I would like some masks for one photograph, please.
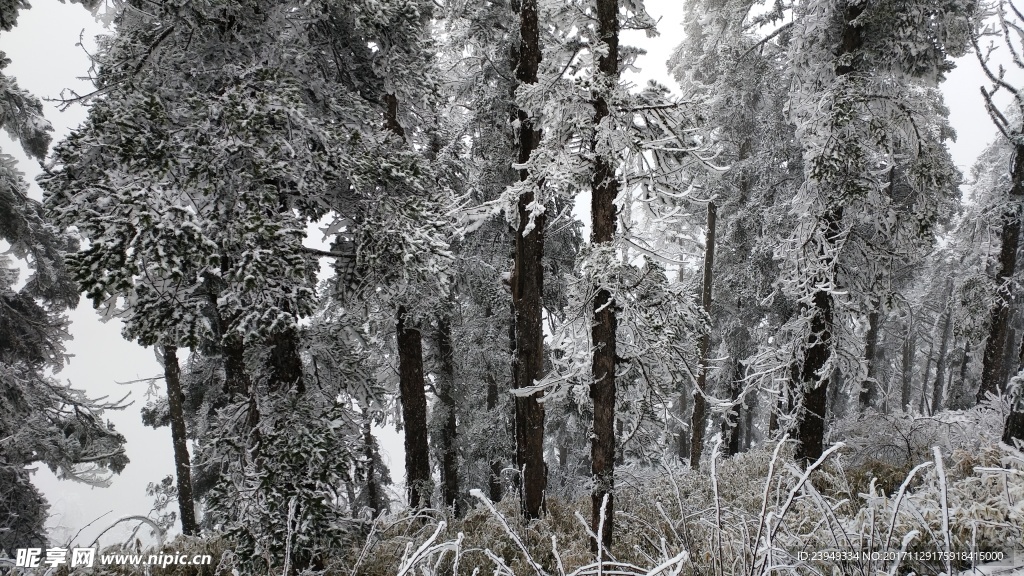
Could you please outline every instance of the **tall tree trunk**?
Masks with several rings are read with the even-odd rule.
[[[604,550],[611,548],[614,526],[614,489],[616,366],[616,332],[617,328],[616,305],[607,289],[599,288],[594,300],[592,380],[590,391],[594,409],[594,426],[591,445],[591,469],[593,477],[592,508],[592,531],[599,536]],[[612,160],[598,151],[596,139],[593,145],[596,158],[592,196],[592,226],[591,243],[595,248],[612,243],[616,231],[617,217],[615,202],[619,188]],[[598,82],[618,82],[619,44],[618,0],[597,0],[598,36],[608,49],[598,59]],[[595,116],[594,120],[595,132],[611,111],[603,89],[597,89],[594,100]],[[598,541],[592,541],[592,550],[598,550]]]
[[[1017,344],[1018,339],[1017,332],[1011,325],[1007,330],[1006,347],[1003,354],[1004,362],[1002,369],[1002,373],[1008,381],[1017,372],[1016,362],[1018,349]],[[1016,306],[1011,304],[1008,314],[1011,320],[1016,316]]]
[[[299,348],[299,336],[296,327],[291,327],[273,335],[271,342],[271,349],[269,361],[271,389],[275,391],[288,391],[294,387],[297,395],[303,395],[305,391],[302,364]]]
[[[923,414],[926,412],[927,400],[927,390],[931,372],[934,349],[934,342],[929,344],[929,349],[926,361],[926,368],[921,383],[921,394],[919,402],[919,412]]]
[[[397,315],[397,340],[399,357],[400,393],[404,431],[404,438],[407,490],[410,508],[429,507],[432,488],[427,437],[427,407],[424,382],[421,335],[418,329],[407,326],[407,312],[405,306],[400,306]]]
[[[530,206],[537,199],[534,191],[520,195],[517,207],[519,221],[515,239],[515,253],[512,283],[516,351],[513,360],[514,388],[531,387],[543,375],[544,357],[542,318],[543,308],[543,257],[546,217],[543,213],[532,216]],[[543,510],[547,479],[544,449],[545,409],[539,401],[543,394],[538,392],[526,397],[515,396],[516,453],[521,485],[523,513],[526,518],[538,518]],[[540,43],[537,0],[523,0],[520,7],[520,43],[516,61],[516,78],[520,84],[535,84],[542,55]],[[541,133],[529,111],[520,109],[515,112],[519,125],[517,162],[526,163],[540,144]],[[528,181],[531,174],[525,168],[519,172],[520,181]]]
[[[797,426],[797,441],[796,458],[805,464],[818,458],[823,452],[823,443],[827,402],[828,374],[822,373],[833,353],[834,301],[831,292],[818,289],[811,297],[811,313],[810,332],[801,367],[799,384],[803,391],[803,398]],[[840,63],[835,67],[837,78],[854,72],[853,58],[845,58],[863,46],[862,28],[853,24],[864,10],[864,5],[849,3],[843,13],[844,23],[838,54]],[[824,226],[825,244],[819,252],[823,255],[831,253],[830,246],[837,242],[842,228],[843,206],[829,206],[821,216]],[[836,278],[817,278],[815,283],[833,284]]]
[[[829,416],[828,422],[832,422],[843,417],[845,415],[848,399],[843,389],[844,383],[841,371],[837,368],[831,375],[828,385],[828,392],[826,412]]]
[[[952,291],[952,280],[948,280],[945,295],[945,301],[946,307],[940,341],[939,355],[937,361],[936,376],[933,385],[933,392],[931,402],[931,413],[935,414],[941,411],[943,395],[943,388],[946,377],[946,373],[948,362],[948,358],[949,342],[952,330],[952,310],[949,306],[949,301]]]
[[[784,396],[785,391],[780,391],[774,398],[768,424],[768,437],[770,438],[774,437],[780,428],[780,416],[783,410]],[[794,376],[793,381],[799,380]]]
[[[876,404],[879,396],[879,384],[877,380],[877,347],[880,330],[881,316],[879,309],[880,303],[875,302],[871,311],[868,316],[868,328],[865,340],[865,349],[864,356],[867,363],[867,377],[860,390],[859,403],[862,411]]]
[[[677,455],[681,461],[689,461],[690,455],[690,436],[688,427],[684,423],[689,415],[689,403],[691,392],[684,391],[679,394],[678,401],[678,411],[680,422],[679,433],[676,439],[677,443]]]
[[[1000,258],[1001,268],[1000,273],[1005,273],[1007,279],[1012,278],[1015,271],[1016,261],[1016,250],[1019,239],[1021,224],[1021,218],[1020,207],[1017,205],[1008,223],[1004,224],[1003,234],[1004,242],[1010,243],[1008,239],[1012,238],[1012,250],[1007,254],[1008,250],[1005,243]],[[1010,444],[1015,440],[1024,441],[1024,389],[1017,389],[1011,401],[1011,412],[1004,427],[1003,441]],[[1012,186],[1010,194],[1019,203],[1020,198],[1024,196],[1024,144],[1017,143],[1014,150],[1012,171],[1011,172]],[[997,302],[997,307],[1002,303],[1008,304],[1009,298],[1009,286],[1007,282],[1005,291],[1001,291],[1001,298]],[[1005,390],[1007,381],[999,381],[999,390]],[[991,388],[991,384],[986,385],[983,374],[982,389]],[[983,396],[983,392],[979,390],[979,397]]]
[[[901,406],[904,412],[910,412],[912,401],[912,387],[914,363],[916,354],[916,334],[911,320],[907,325],[907,332],[904,339],[902,349],[901,382]]]
[[[721,426],[722,437],[725,449],[723,456],[730,457],[739,453],[741,445],[741,430],[740,423],[744,413],[744,408],[740,396],[743,387],[742,380],[742,365],[737,361],[734,366],[733,375],[728,385],[730,398],[734,407],[723,415]]]
[[[683,389],[679,394],[677,402],[678,406],[677,410],[679,419],[679,431],[676,440],[676,449],[677,455],[681,462],[685,461],[688,462],[690,457],[690,431],[687,422],[689,416],[690,408],[689,404],[692,392],[686,389],[686,385],[684,382]],[[678,279],[681,283],[685,280],[684,273],[684,267],[680,266],[678,273]]]
[[[747,451],[751,448],[754,437],[754,417],[758,395],[755,393],[748,395],[745,401],[743,420],[744,425],[743,430],[743,442],[741,448],[742,451]]]
[[[366,490],[368,506],[372,512],[372,517],[376,518],[381,512],[384,507],[381,496],[381,488],[379,484],[375,462],[376,456],[376,442],[372,433],[372,423],[368,409],[364,409],[362,426],[363,440],[363,456],[365,463],[365,474]]]
[[[442,501],[444,506],[452,508],[454,516],[460,516],[458,469],[457,436],[457,412],[454,371],[454,359],[452,343],[451,323],[449,318],[438,318],[438,349],[440,357],[440,378],[438,384],[438,390],[443,412],[443,417],[440,446],[441,462]]]
[[[822,454],[830,375],[822,373],[832,355],[834,320],[834,304],[832,295],[828,291],[818,290],[813,295],[810,306],[810,332],[801,363],[792,370],[798,377],[793,388],[803,392],[798,417],[796,434],[798,443],[795,455],[797,460],[805,464],[816,459]],[[844,212],[840,206],[827,210],[823,218],[826,230],[825,241],[831,243],[837,241]],[[822,247],[822,253],[828,253],[828,248]]]
[[[432,488],[427,437],[427,406],[424,385],[422,347],[422,336],[420,330],[409,324],[405,305],[400,305],[397,311],[397,338],[400,380],[400,398],[403,418],[407,490],[410,508],[429,507]],[[386,93],[385,100],[384,127],[404,140],[405,133],[398,119],[399,101],[393,93]]]
[[[183,396],[180,377],[180,370],[176,346],[163,345],[163,363],[168,402],[177,484],[177,495],[182,531],[185,536],[198,535],[198,526],[196,520],[192,489],[190,456],[188,451],[186,430],[183,409]]]
[[[955,386],[951,383],[947,395],[947,408],[958,410],[968,408],[974,400],[973,397],[968,400],[967,384],[967,378],[970,361],[970,340],[966,338],[959,358],[960,364],[958,377]]]
[[[497,502],[501,500],[503,493],[501,478],[502,464],[497,454],[491,454],[488,464],[489,468],[488,487],[489,497],[492,501]],[[487,383],[486,404],[486,409],[493,419],[498,417],[496,410],[498,406],[498,390],[497,381],[489,370],[485,377]]]
[[[702,454],[706,421],[706,403],[705,392],[708,369],[708,361],[710,342],[710,333],[704,333],[700,338],[698,345],[699,362],[697,380],[693,396],[693,410],[691,420],[691,437],[690,462],[693,469],[699,469],[700,461]],[[716,205],[712,202],[708,202],[707,209],[707,223],[701,295],[701,306],[710,319],[711,313],[713,270],[716,220]]]
[[[1011,280],[1015,274],[1021,229],[1021,211],[1019,204],[1024,195],[1024,144],[1016,144],[1014,150],[1011,177],[1012,184],[1009,194],[1012,206],[1003,217],[999,266],[995,280],[999,287],[996,300],[991,311],[989,332],[983,357],[982,378],[977,397],[979,403],[985,399],[987,393],[996,393],[1005,391],[1008,377],[1004,370],[1004,356],[1008,334],[1012,296]]]

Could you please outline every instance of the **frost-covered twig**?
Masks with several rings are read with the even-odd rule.
[[[97,547],[100,538],[109,531],[122,522],[136,521],[150,525],[153,529],[158,539],[158,545],[163,546],[164,542],[165,532],[158,524],[148,517],[142,516],[135,515],[123,517],[110,525],[94,538],[90,546]]]
[[[882,549],[887,550],[891,541],[891,538],[894,531],[900,506],[910,483],[917,472],[931,465],[931,462],[925,462],[917,466],[910,471],[901,485],[893,502],[893,508],[892,515],[885,540]]]
[[[682,570],[682,564],[688,560],[689,556],[687,552],[683,551],[647,572],[646,576],[657,576],[672,568],[676,568],[672,572],[666,573],[672,576],[676,576],[680,574]]]
[[[933,451],[941,493],[942,521],[942,528],[945,548],[944,553],[946,573],[948,575],[952,574],[950,554],[951,548],[949,526],[949,513],[947,495],[947,485],[941,452],[938,446],[934,446]]]
[[[766,539],[766,551],[770,550],[771,544],[774,540],[775,535],[779,528],[782,520],[787,514],[795,499],[796,495],[807,481],[811,473],[815,470],[834,452],[845,445],[841,442],[834,445],[827,450],[813,463],[809,465],[794,487],[790,491],[787,499],[776,516],[778,521],[774,527],[769,529]],[[767,558],[761,564],[763,572]]]
[[[598,526],[596,543],[597,545],[597,560],[599,565],[598,576],[603,576],[604,555],[603,535],[606,516],[606,512],[610,494],[606,493],[603,496],[600,511]]]
[[[721,500],[718,486],[717,467],[717,458],[719,457],[722,440],[721,434],[717,434],[715,439],[716,441],[711,454],[710,471],[710,476],[714,498],[716,521],[716,540],[718,552],[718,561],[719,573],[722,574],[722,562],[724,558],[722,544],[722,531]]]
[[[775,465],[777,461],[782,447],[788,439],[788,434],[785,434],[778,442],[769,463],[759,518],[759,523],[757,532],[753,543],[754,549],[752,553],[753,562],[751,563],[749,575],[753,576],[755,568],[758,549],[762,532],[766,527],[767,508],[771,489],[771,484],[774,474]]]
[[[470,495],[480,500],[504,528],[506,532],[512,540],[522,552],[527,562],[538,576],[546,576],[545,572],[535,561],[524,544],[515,532],[511,529],[506,520],[493,506],[488,498],[478,489],[474,489],[470,491]]]
[[[294,495],[289,501],[288,514],[286,525],[285,554],[282,576],[289,576],[290,572],[291,558],[291,545],[293,534],[293,527],[294,517],[297,506],[297,499]]]
[[[400,566],[396,576],[404,576],[412,570],[422,557],[425,557],[430,549],[432,544],[446,527],[446,521],[440,521],[433,534],[410,556],[409,555]]]
[[[555,559],[558,570],[559,576],[564,576],[566,575],[564,567],[557,549],[557,537],[553,534],[551,535],[552,549],[552,553]]]

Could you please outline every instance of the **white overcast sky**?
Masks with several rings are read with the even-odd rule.
[[[153,430],[142,426],[138,408],[145,404],[145,384],[125,386],[116,383],[154,376],[162,373],[151,351],[122,340],[118,322],[101,323],[86,299],[71,315],[73,340],[66,346],[73,357],[68,367],[58,376],[94,396],[118,398],[130,392],[134,405],[122,412],[107,414],[128,440],[127,450],[131,463],[109,488],[95,488],[57,480],[43,466],[33,477],[52,505],[50,524],[54,541],[65,542],[86,524],[106,514],[78,538],[77,542],[88,542],[100,530],[122,516],[148,513],[152,504],[145,492],[146,485],[174,472],[169,429]],[[78,79],[86,74],[89,64],[85,51],[92,51],[93,37],[104,30],[80,5],[61,4],[54,0],[34,0],[35,8],[21,12],[17,29],[0,35],[0,47],[13,62],[4,72],[17,78],[22,87],[41,97],[57,98],[65,87],[84,93],[90,90],[89,84]],[[994,130],[982,107],[979,89],[983,79],[973,55],[960,60],[943,88],[958,141],[950,146],[956,162],[966,174],[979,151],[994,137]],[[650,40],[639,33],[630,33],[623,41],[644,47],[649,54],[637,63],[644,69],[628,79],[641,86],[649,77],[674,88],[663,66],[672,48],[680,42],[683,4],[680,0],[647,0],[648,9],[656,19],[660,18],[660,36]],[[85,110],[78,105],[61,114],[53,104],[47,105],[47,116],[55,127],[55,142],[85,118]],[[397,482],[404,477],[401,439],[393,431],[380,431],[383,446],[389,450],[393,477]],[[0,137],[2,151],[20,158],[22,170],[32,181],[39,172],[38,165],[27,160],[18,148],[4,135]],[[82,33],[85,48],[76,46]],[[33,195],[41,196],[33,183]]]

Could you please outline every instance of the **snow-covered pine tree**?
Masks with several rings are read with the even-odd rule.
[[[774,346],[765,344],[773,333],[792,316],[795,306],[791,299],[775,290],[780,268],[773,255],[780,238],[792,231],[795,222],[785,206],[803,179],[801,154],[783,110],[789,95],[785,78],[785,52],[789,37],[786,29],[765,37],[753,33],[752,1],[708,0],[688,3],[685,22],[686,36],[669,61],[669,69],[683,90],[684,98],[693,100],[697,114],[705,120],[708,145],[714,152],[715,163],[728,169],[719,176],[700,179],[701,196],[714,200],[718,206],[718,231],[714,281],[718,295],[711,309],[711,350],[725,351],[720,371],[730,400],[728,410],[736,412],[745,428],[744,436],[754,439],[754,404],[760,404],[762,416],[775,409],[779,392],[770,380],[746,379],[745,366],[757,374],[757,358],[777,353]],[[686,397],[679,403],[688,407],[693,403]],[[737,361],[743,365],[737,374]]]
[[[790,207],[798,221],[797,230],[780,251],[785,266],[784,291],[800,302],[800,314],[784,328],[796,344],[789,368],[794,389],[801,397],[796,435],[799,459],[813,462],[822,452],[828,381],[838,365],[837,344],[844,338],[842,317],[848,309],[867,311],[867,304],[880,296],[874,271],[895,259],[913,259],[933,242],[936,223],[947,215],[955,202],[959,177],[942,142],[951,136],[936,86],[950,66],[949,57],[963,54],[969,45],[974,0],[952,0],[936,3],[848,1],[814,2],[795,7],[788,61],[792,77],[790,115],[803,150],[805,180]]]
[[[996,44],[983,50],[976,35],[973,39],[976,56],[991,85],[982,88],[988,114],[1011,149],[1008,182],[1001,183],[1006,189],[1006,204],[1001,214],[1000,249],[995,277],[997,296],[992,306],[978,397],[979,402],[988,394],[1006,391],[1008,375],[1005,370],[1010,311],[1023,216],[1020,203],[1024,195],[1024,88],[1006,77],[1007,70],[1001,65],[997,68],[990,60]],[[1021,28],[1024,24],[1024,14],[1011,2],[1001,0],[994,6],[998,26],[989,32],[998,36],[1000,45],[1011,55],[1011,65],[1018,73],[1024,71],[1024,64],[1021,60]],[[1024,440],[1024,394],[1018,378],[1014,377],[1012,393],[1011,412],[1006,421],[1003,440],[1009,444],[1014,440]],[[1011,113],[1005,113],[999,109],[996,100],[1001,93],[1007,93],[1011,99]]]
[[[443,276],[428,260],[446,247],[435,231],[441,220],[423,221],[422,216],[439,213],[426,193],[380,195],[394,181],[411,193],[426,190],[429,174],[418,152],[398,150],[382,125],[386,77],[411,102],[428,86],[408,74],[424,70],[422,59],[412,58],[392,41],[424,38],[422,5],[405,2],[386,4],[278,3],[247,0],[227,3],[124,5],[114,34],[101,45],[96,93],[82,98],[91,104],[89,120],[56,150],[55,164],[43,181],[48,205],[63,226],[74,226],[90,241],[87,249],[71,258],[73,272],[97,305],[125,319],[125,335],[144,344],[176,345],[222,356],[220,379],[231,402],[211,415],[200,458],[222,476],[207,499],[206,518],[237,539],[240,564],[315,567],[346,529],[336,500],[324,495],[351,482],[352,437],[362,437],[362,423],[329,387],[310,389],[311,374],[301,352],[305,335],[297,321],[315,309],[313,250],[302,246],[307,224],[334,213],[330,228],[340,244],[355,236],[357,250],[340,255],[359,270],[362,285],[376,285],[380,272],[403,262],[406,276]],[[309,527],[289,542],[296,525]]]

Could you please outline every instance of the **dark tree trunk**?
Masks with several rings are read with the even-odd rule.
[[[880,331],[881,315],[878,309],[879,304],[875,302],[874,309],[868,314],[868,329],[865,339],[865,349],[864,356],[867,363],[867,377],[860,390],[859,403],[862,411],[876,404],[879,396],[879,385],[877,381],[877,351],[878,339]]]
[[[289,391],[294,387],[296,394],[303,395],[305,391],[301,358],[299,348],[299,336],[296,327],[292,327],[273,335],[269,363],[270,372],[271,390],[278,391]]]
[[[733,375],[728,386],[730,397],[734,408],[724,414],[721,423],[721,429],[724,446],[723,456],[730,457],[740,453],[741,435],[740,423],[744,413],[744,409],[740,397],[743,386],[742,379],[742,365],[736,361]]]
[[[532,191],[519,197],[517,209],[519,221],[515,239],[515,253],[512,283],[515,336],[515,353],[513,357],[513,384],[515,388],[529,387],[542,378],[544,366],[542,317],[543,307],[543,256],[546,219],[544,214],[531,216],[530,205],[537,199]],[[543,510],[547,479],[544,458],[544,435],[545,415],[544,406],[538,401],[542,395],[538,392],[526,397],[515,397],[516,463],[520,473],[523,513],[526,518],[538,518]],[[537,0],[523,0],[520,7],[520,42],[516,60],[516,78],[520,84],[536,84],[541,57]],[[520,109],[515,112],[519,124],[517,162],[526,163],[540,142],[541,133],[529,111]],[[529,181],[530,175],[524,168],[519,175],[521,181]]]
[[[375,464],[377,456],[376,442],[372,432],[372,424],[369,412],[364,410],[362,427],[363,439],[363,451],[365,482],[368,507],[372,510],[372,517],[376,518],[385,507],[381,497],[381,489]]]
[[[410,508],[429,507],[432,487],[427,436],[427,407],[424,382],[421,332],[416,327],[409,325],[405,306],[400,305],[397,311],[397,339],[400,380],[400,397],[403,419],[407,490]],[[385,96],[384,128],[405,140],[405,133],[398,119],[399,101],[394,94],[388,92]]]
[[[1004,429],[1003,441],[1012,445],[1016,439],[1024,442],[1024,390],[1018,389],[1011,400],[1011,412],[1007,419]],[[1020,208],[1018,206],[1011,219],[1010,224],[1004,225],[1004,239],[1008,236],[1013,237],[1013,251],[1005,262],[1002,257],[1006,250],[1005,246],[1001,254],[1001,272],[1006,272],[1009,279],[1015,271],[1016,248],[1019,237],[1021,222]],[[1011,175],[1013,187],[1010,194],[1017,199],[1024,197],[1024,144],[1016,144],[1014,152],[1014,161]],[[1012,225],[1016,230],[1015,234],[1011,231],[1007,232],[1006,227]],[[1003,381],[999,385],[1004,389],[1007,383]],[[1009,301],[1008,292],[1002,297]],[[984,379],[981,388],[985,388]]]
[[[190,457],[188,449],[183,407],[183,397],[180,376],[180,369],[175,346],[165,345],[163,349],[163,359],[165,380],[167,391],[169,412],[177,482],[177,493],[182,531],[183,535],[190,536],[198,534],[198,526],[196,521],[192,490]]]
[[[904,339],[902,350],[901,383],[901,406],[904,412],[909,412],[911,408],[912,398],[912,392],[913,372],[916,353],[916,333],[911,322],[907,324],[907,333]]]
[[[1012,446],[1014,445],[1014,441],[1024,442],[1024,411],[1018,409],[1019,403],[1011,411],[1007,419],[1004,428],[1004,432],[1002,438],[1003,442]]]
[[[1005,391],[1008,377],[1004,370],[1004,356],[1009,327],[1012,292],[1011,280],[1015,273],[1021,229],[1021,214],[1019,204],[1024,194],[1024,144],[1017,144],[1014,150],[1011,178],[1012,184],[1009,194],[1012,206],[1003,217],[999,266],[995,280],[999,288],[996,300],[991,311],[989,332],[983,357],[982,378],[977,397],[979,404],[989,392],[994,394]]]
[[[955,386],[951,384],[947,395],[947,408],[958,410],[969,408],[974,401],[974,398],[969,396],[967,389],[967,376],[970,360],[970,340],[966,338],[961,352],[959,374]]]
[[[225,373],[224,389],[232,399],[235,395],[247,396],[251,387],[251,382],[245,367],[244,355],[245,349],[241,336],[234,334],[230,334],[224,337],[222,349]]]
[[[934,341],[929,345],[929,349],[926,361],[926,368],[921,383],[921,394],[919,402],[919,412],[923,414],[925,413],[927,404],[927,389],[930,379],[934,349]]]
[[[427,406],[424,382],[421,335],[417,329],[407,325],[407,313],[404,306],[400,306],[397,315],[397,340],[399,355],[400,394],[404,431],[404,438],[407,490],[410,508],[429,507],[432,488],[427,437]]]
[[[832,422],[840,418],[845,414],[847,399],[843,389],[843,382],[838,369],[833,372],[828,385],[828,394],[826,412],[829,415],[828,422]]]
[[[1016,367],[1015,363],[1018,350],[1017,345],[1017,331],[1011,327],[1008,326],[1006,342],[1006,347],[1003,354],[1004,362],[1002,369],[1002,373],[1008,382],[1016,372]],[[1008,313],[1011,320],[1016,316],[1016,306],[1012,304]]]
[[[616,305],[607,289],[599,289],[594,300],[592,380],[590,391],[594,409],[594,428],[591,440],[591,469],[593,477],[592,508],[592,531],[599,536],[604,550],[611,548],[614,528],[614,487],[616,368],[616,332],[617,328]],[[596,151],[596,140],[593,145],[596,154],[592,198],[592,226],[591,243],[595,247],[612,242],[616,231],[617,213],[615,203],[619,188],[612,159]],[[598,58],[598,82],[617,82],[619,61],[619,29],[617,0],[598,0],[596,13],[599,38],[607,45],[607,52]],[[598,90],[594,99],[595,116],[594,121],[595,129],[611,112],[602,90]],[[592,540],[592,549],[597,552],[598,542]]]
[[[678,401],[678,412],[680,420],[679,433],[677,437],[677,455],[681,461],[689,461],[690,455],[690,436],[688,427],[685,423],[688,416],[689,408],[690,392],[684,391],[679,394]]]
[[[804,353],[800,376],[803,398],[797,426],[797,441],[796,458],[805,464],[815,460],[823,454],[823,444],[827,399],[828,374],[822,373],[832,355],[833,341],[834,304],[831,293],[819,289],[811,296],[811,311],[810,334]],[[848,57],[863,46],[862,27],[853,25],[864,9],[864,4],[851,4],[845,7],[843,31],[837,55],[843,63],[836,66],[835,73],[837,77],[847,75],[854,71],[854,59]],[[831,206],[822,214],[826,246],[821,247],[821,255],[831,253],[830,246],[837,242],[842,228],[843,206]],[[825,283],[832,283],[836,278],[818,278]]]
[[[769,438],[774,437],[780,428],[780,415],[783,409],[783,398],[785,391],[778,394],[774,399],[769,417],[768,430],[768,434]],[[798,377],[794,376],[793,380],[796,381]]]
[[[931,402],[931,413],[936,414],[941,410],[943,402],[943,388],[946,378],[946,373],[948,362],[949,341],[951,336],[952,328],[952,311],[949,307],[949,299],[952,289],[952,280],[947,281],[946,298],[946,302],[947,308],[944,313],[943,325],[940,342],[939,355],[937,361],[936,375],[933,386],[933,392]]]
[[[757,393],[749,394],[745,402],[743,418],[743,442],[741,448],[742,451],[746,451],[751,448],[754,437],[754,417],[757,398]]]
[[[441,468],[442,498],[444,506],[452,508],[454,516],[460,516],[459,500],[458,458],[457,437],[457,412],[454,371],[454,360],[450,319],[441,317],[438,321],[438,348],[440,359],[440,378],[438,384],[438,390],[443,412],[443,418],[441,436]]]
[[[803,393],[802,405],[798,417],[796,459],[805,464],[815,460],[823,454],[823,444],[827,404],[829,375],[822,373],[832,354],[833,336],[834,306],[832,295],[828,291],[819,290],[812,296],[811,309],[810,335],[804,353],[803,362],[799,370],[799,383]],[[826,242],[835,242],[840,232],[843,211],[840,207],[828,210],[823,218],[826,228]]]
[[[708,359],[710,343],[710,333],[704,333],[700,338],[698,345],[699,362],[697,380],[693,396],[693,407],[690,430],[691,434],[690,461],[692,469],[699,469],[700,461],[702,455],[706,422],[706,405],[705,392],[708,369]],[[716,205],[710,201],[707,206],[707,223],[701,295],[701,306],[710,319],[711,313],[713,268],[715,241],[716,215]]]
[[[502,468],[501,461],[496,454],[491,454],[488,463],[489,467],[488,488],[489,497],[492,501],[497,502],[501,500],[503,493],[501,478],[501,474]],[[486,409],[492,418],[499,418],[496,410],[498,406],[498,387],[497,382],[493,375],[489,371],[485,376],[487,384],[486,395]]]

